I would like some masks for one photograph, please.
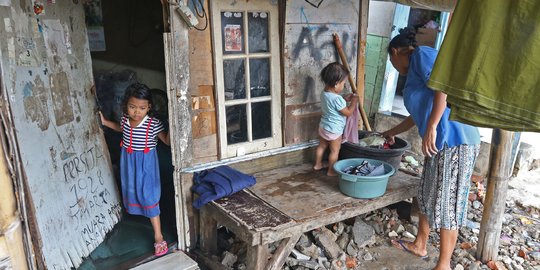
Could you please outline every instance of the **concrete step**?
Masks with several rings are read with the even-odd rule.
[[[197,263],[183,252],[181,251],[177,251],[143,264],[131,269],[136,270],[168,270],[172,269],[179,270],[196,270],[200,269]]]

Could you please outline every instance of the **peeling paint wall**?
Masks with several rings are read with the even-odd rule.
[[[284,56],[285,112],[285,121],[284,136],[286,144],[293,144],[307,141],[318,138],[317,131],[320,118],[320,93],[325,88],[319,77],[320,70],[326,65],[339,59],[338,55],[333,42],[332,33],[338,33],[354,77],[356,77],[356,64],[358,37],[359,1],[348,0],[330,1],[325,1],[317,8],[302,0],[287,1],[285,25]],[[350,86],[345,85],[350,90]]]
[[[50,269],[67,269],[78,266],[87,255],[102,242],[105,236],[119,220],[120,210],[119,197],[105,143],[95,113],[95,103],[91,89],[93,85],[90,55],[81,1],[22,1],[12,0],[10,6],[0,6],[0,41],[3,87],[2,95],[9,101],[9,106],[14,119],[17,142],[22,157],[33,222],[33,238],[38,256],[38,266]]]

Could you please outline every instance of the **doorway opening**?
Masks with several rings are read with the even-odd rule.
[[[165,128],[168,132],[168,111],[166,87],[165,56],[163,38],[164,27],[163,10],[161,1],[130,0],[110,1],[95,0],[85,4],[86,20],[98,106],[107,119],[119,122],[123,113],[121,105],[126,88],[136,82],[145,84],[152,90],[153,102],[152,106],[158,119],[164,123]],[[105,240],[90,254],[79,268],[87,270],[100,269],[127,269],[153,256],[154,252],[154,233],[149,219],[143,216],[130,215],[123,210],[121,220],[107,236]],[[158,140],[157,149],[161,182],[160,217],[164,238],[169,244],[170,249],[177,241],[175,202],[171,148]],[[121,134],[106,127],[102,127],[110,155],[118,190],[121,191],[119,167]]]
[[[410,11],[407,26],[415,29],[417,33],[416,37],[418,46],[429,46],[439,50],[440,44],[439,37],[441,32],[446,30],[445,27],[447,22],[444,12],[415,8],[411,8]],[[406,76],[398,75],[398,78],[392,108],[392,113],[399,114],[399,115],[408,116],[409,114],[404,105],[403,100],[403,91],[406,81]]]

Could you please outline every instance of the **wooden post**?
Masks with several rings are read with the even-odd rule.
[[[201,243],[200,241],[201,250],[207,254],[211,257],[211,255],[216,255],[217,249],[217,243],[218,239],[217,232],[217,223],[209,213],[207,208],[210,206],[203,206],[200,212],[200,222],[204,226],[201,226]]]
[[[348,78],[352,91],[359,95],[358,90],[352,77],[352,75],[350,72],[350,68],[348,64],[347,59],[344,53],[339,37],[335,32],[333,35],[335,45],[342,62],[343,65],[349,72]],[[366,114],[363,108],[363,103],[359,102],[358,103],[358,107],[363,121],[365,126],[366,126],[366,130],[371,131],[371,128]]]
[[[360,0],[360,14],[358,24],[358,31],[359,37],[357,47],[357,69],[356,80],[357,94],[359,97],[359,103],[363,105],[365,97],[365,66],[366,50],[367,38],[368,18],[369,4],[369,0]]]
[[[502,222],[502,217],[504,212],[505,206],[506,195],[508,187],[508,181],[512,171],[511,164],[512,166],[511,158],[513,138],[513,132],[498,129],[494,129],[491,143],[488,182],[486,193],[476,256],[478,259],[484,262],[497,259]]]
[[[249,246],[248,244],[247,251],[247,255],[246,268],[252,270],[264,270],[268,261],[268,256],[269,252],[266,244],[259,244],[261,245]]]
[[[187,250],[190,246],[190,227],[187,208],[191,204],[184,195],[189,191],[189,186],[184,182],[182,182],[182,168],[189,167],[192,161],[193,146],[192,139],[192,129],[191,96],[188,87],[190,79],[189,46],[188,27],[178,13],[173,11],[175,7],[171,7],[170,22],[171,33],[164,33],[165,60],[166,68],[166,74],[168,93],[170,129],[172,160],[175,171],[173,177],[174,177],[176,200],[176,214],[178,241],[178,248],[182,250]]]

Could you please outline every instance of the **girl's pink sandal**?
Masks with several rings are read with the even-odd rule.
[[[154,243],[155,252],[155,256],[161,256],[167,253],[168,251],[168,246],[166,241],[163,241],[159,243]]]

